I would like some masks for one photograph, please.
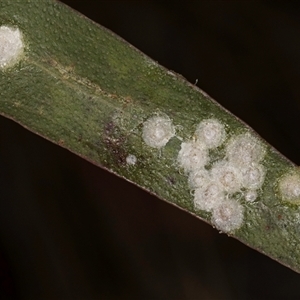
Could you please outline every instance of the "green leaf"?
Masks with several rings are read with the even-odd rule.
[[[207,222],[211,223],[219,229],[298,272],[300,271],[299,184],[299,172],[294,165],[261,139],[247,126],[194,85],[190,84],[181,76],[167,70],[112,33],[59,3],[50,0],[30,1],[18,1],[1,0],[0,5],[0,26],[21,31],[24,50],[0,70],[0,113],[14,120],[30,130],[129,181]],[[218,143],[216,134],[210,144],[203,134],[203,126],[208,119],[219,124],[216,132],[222,134]],[[195,172],[206,173],[195,188]],[[211,182],[222,188],[216,192],[207,188]],[[0,48],[0,59],[4,50]],[[214,134],[213,130],[204,132]]]

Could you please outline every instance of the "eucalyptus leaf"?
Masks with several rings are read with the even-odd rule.
[[[111,32],[58,2],[50,0],[31,1],[17,0],[1,0],[0,5],[0,113],[32,131],[101,167],[139,186],[145,190],[211,224],[222,231],[298,272],[300,271],[300,245],[299,173],[297,167],[265,142],[249,127],[229,112],[196,86],[186,81],[182,76],[167,70]],[[15,53],[13,57],[6,57],[7,53]]]

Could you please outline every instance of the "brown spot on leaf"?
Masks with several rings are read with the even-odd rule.
[[[114,124],[111,120],[110,122],[108,122],[105,126],[105,131],[106,135],[110,135],[109,136],[113,134],[114,132],[115,125]]]
[[[167,182],[171,185],[175,185],[176,181],[175,181],[174,177],[167,177]]]
[[[64,141],[65,140],[61,139],[58,141],[58,145],[63,146],[64,145]]]
[[[114,121],[110,121],[105,125],[104,132],[105,136],[104,137],[104,142],[106,147],[112,155],[115,161],[118,165],[125,165],[126,163],[126,159],[127,155],[123,147],[124,146],[125,138],[124,136],[120,136],[120,134],[117,128],[117,126],[112,122]]]

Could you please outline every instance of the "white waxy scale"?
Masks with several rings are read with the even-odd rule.
[[[131,154],[129,154],[126,158],[126,162],[127,164],[132,166],[136,164],[137,160],[136,156]]]
[[[244,212],[244,208],[239,202],[229,198],[228,199],[224,199],[224,201],[218,206],[213,210],[212,215],[211,221],[215,226],[218,229],[223,232],[228,233],[232,232],[237,229],[241,226],[243,222]]]
[[[202,169],[195,170],[190,173],[189,176],[188,181],[189,179],[189,185],[191,189],[194,189],[202,187],[203,185],[209,181],[211,181],[210,174],[205,168],[200,168]]]
[[[205,210],[206,211],[210,212],[217,208],[224,201],[225,197],[224,191],[222,189],[219,185],[213,182],[207,182],[201,187],[196,189],[194,193],[194,203],[195,209]]]
[[[170,118],[166,116],[153,116],[145,121],[143,125],[143,131],[142,136],[144,141],[148,146],[159,149],[165,146],[171,138],[175,136],[175,127],[174,127]]]
[[[300,174],[295,172],[294,173],[290,173],[285,175],[281,178],[279,180],[278,185],[279,191],[283,199],[292,203],[300,203]]]
[[[226,134],[224,125],[216,119],[204,119],[198,126],[195,133],[196,138],[202,143],[209,149],[212,149],[217,147],[221,145],[224,141],[226,137]]]
[[[191,141],[187,142],[183,142],[177,158],[179,164],[185,171],[186,172],[197,171],[201,169],[207,164],[208,160],[208,151],[206,147],[204,145],[197,141]]]
[[[257,196],[257,191],[255,190],[247,190],[244,195],[246,201],[249,202],[254,202],[257,198],[258,194]]]
[[[265,177],[265,168],[261,164],[255,163],[251,163],[246,167],[242,168],[241,172],[242,176],[242,181],[243,187],[250,189],[259,189],[263,185]]]
[[[255,137],[248,133],[244,133],[246,134],[241,134],[230,139],[227,146],[226,150],[226,154],[229,161],[234,164],[240,167],[246,166],[254,162],[259,163],[263,158],[265,154],[265,149],[261,142]]]
[[[22,34],[18,28],[6,26],[7,25],[4,25],[0,27],[0,69],[3,69],[7,67],[11,66],[18,61],[19,57],[23,54],[24,46],[22,38]]]
[[[241,174],[240,170],[230,163],[224,160],[220,160],[222,161],[219,161],[212,167],[211,172],[213,181],[214,181],[221,185],[223,189],[227,192],[232,193],[236,192],[240,190],[242,185],[241,182]]]

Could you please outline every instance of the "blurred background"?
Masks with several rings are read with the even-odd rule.
[[[27,131],[11,121],[0,118],[0,299],[250,299],[300,299],[300,275],[233,239],[219,233],[206,224],[124,181]],[[80,1],[64,0],[66,4],[113,31],[165,67],[181,74],[209,94],[225,107],[250,125],[264,138],[295,163],[300,164],[300,142],[298,138],[300,126],[300,1],[108,1],[90,0]]]

